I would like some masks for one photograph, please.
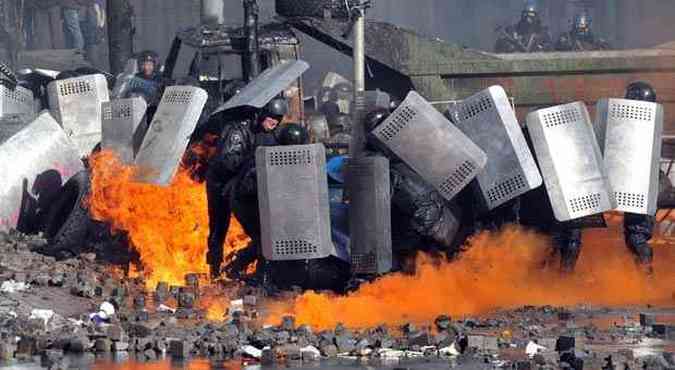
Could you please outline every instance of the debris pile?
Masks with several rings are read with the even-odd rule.
[[[294,316],[283,316],[278,325],[265,325],[261,320],[267,311],[267,301],[289,300],[300,293],[271,292],[234,283],[218,287],[207,285],[203,274],[187,274],[183,286],[172,286],[162,281],[149,293],[142,278],[127,278],[98,260],[94,253],[59,262],[35,252],[47,244],[39,237],[10,232],[0,234],[0,276],[3,286],[20,287],[0,291],[0,354],[3,360],[28,361],[40,355],[42,366],[54,369],[67,368],[70,354],[100,353],[129,353],[135,358],[149,361],[167,357],[182,359],[204,357],[273,365],[309,363],[329,359],[355,360],[390,364],[408,361],[435,360],[456,363],[483,363],[498,367],[523,369],[592,368],[668,368],[674,366],[672,354],[662,349],[664,345],[675,338],[675,324],[659,311],[613,313],[596,308],[582,307],[566,309],[551,307],[524,307],[513,311],[496,312],[481,318],[439,316],[431,323],[408,323],[398,326],[380,326],[358,329],[339,324],[329,329],[317,329],[297,323]],[[609,317],[615,321],[605,327],[599,324]],[[222,312],[211,312],[215,306],[224,308]],[[230,302],[227,297],[242,297]]]

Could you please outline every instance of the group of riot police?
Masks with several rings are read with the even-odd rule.
[[[581,250],[581,237],[583,229],[604,226],[603,211],[586,195],[567,201],[571,206],[570,216],[560,218],[551,194],[554,181],[543,176],[545,167],[555,167],[542,162],[534,148],[532,134],[516,120],[515,113],[511,111],[511,136],[493,137],[491,143],[482,143],[483,147],[503,147],[493,141],[511,140],[511,146],[523,137],[521,144],[529,147],[514,149],[513,160],[531,164],[529,172],[505,180],[504,173],[514,169],[494,167],[480,175],[485,165],[475,153],[483,152],[476,147],[473,158],[469,156],[442,184],[435,183],[428,174],[446,165],[415,162],[404,149],[388,146],[386,141],[406,131],[404,120],[430,114],[443,132],[446,121],[453,127],[476,123],[506,126],[505,117],[492,122],[483,117],[471,122],[483,110],[498,110],[485,105],[480,109],[470,107],[450,109],[445,115],[433,116],[428,110],[437,111],[417,94],[424,106],[403,106],[409,99],[370,111],[363,120],[366,136],[365,158],[387,158],[387,179],[391,224],[386,230],[391,234],[390,253],[392,270],[406,270],[406,262],[419,251],[453,258],[458,255],[469,236],[485,230],[496,231],[508,224],[520,224],[550,235],[555,250],[560,256],[561,270],[570,272],[574,269]],[[210,232],[207,257],[213,279],[224,273],[231,278],[241,278],[251,263],[258,261],[256,278],[288,286],[298,285],[306,288],[342,290],[365,277],[351,272],[349,254],[355,243],[347,227],[349,200],[331,198],[330,212],[331,236],[337,250],[328,257],[268,260],[263,252],[265,241],[269,242],[270,223],[280,223],[291,229],[297,226],[279,218],[279,214],[263,216],[271,200],[261,206],[261,197],[275,197],[269,192],[281,194],[279,199],[305,196],[296,192],[303,186],[279,173],[258,173],[266,166],[256,154],[262,148],[310,146],[311,137],[301,124],[283,122],[289,108],[287,99],[280,93],[261,108],[243,106],[213,113],[206,124],[217,132],[216,155],[210,159],[206,176]],[[639,265],[651,272],[653,253],[650,245],[655,219],[652,211],[624,212],[624,240]],[[330,188],[347,188],[349,173],[349,156],[329,154],[324,172]],[[223,256],[223,247],[232,216],[236,216],[251,240],[249,246],[229,256]],[[627,87],[625,98],[638,104],[656,102],[656,93],[648,83],[634,82]],[[431,151],[447,149],[461,157],[473,143],[467,138],[465,142],[427,143]],[[272,176],[282,176],[280,183],[289,188],[267,189],[264,195],[258,187]],[[299,160],[282,150],[276,160]],[[507,99],[502,87],[497,87],[501,100]],[[493,188],[491,198],[486,200],[487,185]],[[306,193],[306,197],[322,197],[320,192]],[[309,220],[307,228],[321,223],[317,220]],[[397,138],[403,142],[416,143],[411,138]],[[490,161],[505,164],[511,159],[496,161],[493,156]],[[458,129],[449,136],[464,135]],[[412,148],[422,153],[429,148]],[[485,206],[487,201],[495,201],[492,207]],[[529,158],[522,158],[523,150],[528,152]],[[378,251],[373,251],[373,258],[378,259]],[[307,214],[314,214],[316,210],[307,209]],[[300,175],[306,180],[313,175]],[[311,149],[299,151],[307,155]],[[586,161],[574,157],[571,161]],[[321,200],[314,202],[320,208]],[[404,135],[416,135],[411,131]]]
[[[591,28],[591,17],[585,12],[576,15],[570,31],[563,33],[555,42],[551,36],[548,29],[543,23],[536,5],[530,1],[526,5],[522,12],[520,20],[516,24],[496,29],[499,35],[495,45],[495,53],[522,53],[556,51],[582,51],[605,50],[612,49],[607,41],[595,35]]]

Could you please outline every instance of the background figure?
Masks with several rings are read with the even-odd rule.
[[[498,28],[499,36],[496,42],[495,48],[495,52],[500,53],[537,52],[550,51],[552,48],[552,41],[548,29],[544,26],[536,5],[535,1],[528,1],[521,13],[521,18],[519,22],[505,28]]]
[[[105,13],[104,15],[105,4],[104,0],[61,0],[65,46],[69,49],[79,49],[85,51],[85,58],[94,65],[98,65],[98,63],[95,51],[95,46],[100,42],[103,29],[105,25]]]
[[[555,49],[558,51],[581,51],[604,50],[610,49],[610,44],[603,39],[595,36],[591,28],[592,21],[590,15],[583,13],[576,16],[571,30],[561,35],[556,44]]]

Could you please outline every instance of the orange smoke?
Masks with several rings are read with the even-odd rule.
[[[207,243],[209,229],[207,201],[205,185],[192,179],[189,170],[181,167],[170,186],[164,187],[133,182],[135,168],[124,165],[112,152],[101,152],[89,158],[92,170],[91,181],[92,185],[89,205],[92,215],[95,219],[109,223],[114,230],[126,232],[132,245],[139,253],[146,277],[146,288],[153,289],[160,280],[173,285],[185,285],[184,275],[188,273],[208,273],[206,261]],[[239,223],[233,218],[224,248],[226,255],[247,245],[248,239]]]
[[[638,268],[623,242],[619,224],[612,222],[610,229],[585,231],[583,248],[575,275],[563,275],[558,271],[559,261],[552,261],[550,243],[547,237],[516,227],[508,227],[497,233],[482,233],[472,238],[467,245],[468,250],[455,262],[438,261],[423,255],[417,257],[415,275],[392,274],[363,286],[356,292],[346,296],[336,296],[309,292],[299,297],[289,305],[271,306],[268,322],[277,324],[283,314],[294,314],[299,324],[307,324],[319,329],[333,328],[339,321],[352,328],[372,327],[381,324],[401,324],[407,322],[428,323],[440,314],[463,315],[480,314],[499,309],[508,309],[528,305],[558,305],[567,306],[579,304],[624,305],[644,303],[661,304],[674,302],[675,276],[675,250],[672,244],[655,246],[654,276],[648,277]]]

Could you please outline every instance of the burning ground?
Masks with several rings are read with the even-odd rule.
[[[510,309],[526,305],[555,305],[570,306],[581,304],[619,306],[645,304],[675,306],[675,245],[666,241],[656,243],[654,274],[648,277],[636,264],[620,238],[620,218],[613,216],[608,229],[587,231],[584,237],[584,247],[575,274],[566,275],[559,272],[557,259],[552,257],[549,240],[544,236],[516,227],[510,227],[498,233],[483,233],[472,238],[467,245],[464,254],[455,262],[438,261],[423,255],[417,258],[414,275],[393,274],[361,287],[357,292],[341,297],[328,294],[306,293],[289,305],[278,305],[270,322],[277,322],[281,314],[294,314],[299,322],[322,328],[334,327],[338,321],[352,327],[371,327],[381,323],[428,322],[441,313],[464,315],[484,314],[499,309]]]
[[[134,169],[124,165],[108,152],[92,157],[92,194],[88,201],[93,217],[110,225],[139,255],[138,277],[126,276],[91,254],[58,263],[30,250],[44,246],[44,241],[11,234],[0,238],[0,267],[4,281],[24,282],[31,287],[23,292],[0,292],[0,322],[5,322],[5,331],[22,338],[23,344],[0,339],[0,348],[17,358],[33,351],[62,358],[64,352],[88,352],[129,351],[147,360],[168,353],[175,357],[203,356],[224,359],[244,357],[267,364],[291,360],[315,361],[319,356],[333,358],[339,354],[373,359],[470,354],[474,360],[497,353],[508,363],[534,361],[554,368],[571,349],[577,357],[586,352],[588,363],[604,362],[608,356],[645,343],[664,345],[675,339],[675,327],[670,320],[663,324],[650,319],[638,325],[637,312],[674,313],[675,261],[675,242],[662,236],[654,240],[655,262],[653,275],[648,275],[636,266],[622,239],[620,214],[608,215],[609,229],[588,230],[584,236],[584,248],[575,274],[559,274],[557,257],[552,254],[548,237],[513,225],[495,233],[482,233],[470,239],[459,259],[451,262],[419,254],[413,272],[391,274],[361,286],[358,291],[342,296],[324,292],[279,292],[250,287],[238,282],[194,280],[208,271],[205,261],[208,227],[205,185],[194,179],[194,167],[181,169],[170,187],[160,187],[134,183]],[[105,301],[116,302],[117,311],[107,327],[88,320],[86,313],[96,312]],[[249,240],[236,222],[225,243],[226,255],[245,246]],[[557,342],[571,337],[598,346],[590,350],[575,346],[556,352]],[[525,357],[527,343],[537,340],[547,348],[538,360]],[[38,326],[32,313],[46,307],[54,308],[55,317]],[[600,329],[594,325],[599,315],[613,323]],[[103,256],[113,245],[102,244],[95,249]],[[607,317],[606,307],[613,307],[622,314]],[[191,276],[198,286],[186,284],[186,276]],[[672,215],[660,215],[660,219],[671,221]],[[626,364],[638,361],[626,356]]]
[[[170,186],[164,187],[134,182],[135,169],[121,163],[113,153],[103,152],[90,158],[92,169],[92,190],[89,202],[92,218],[108,223],[115,230],[126,234],[132,246],[139,253],[147,286],[151,290],[161,281],[174,285],[183,285],[186,273],[209,273],[206,261],[207,242],[209,229],[207,200],[205,185],[193,179],[191,170],[185,167],[181,168]],[[224,247],[225,256],[247,245],[248,239],[241,226],[233,219]]]
[[[293,314],[299,323],[319,328],[330,328],[339,323],[356,328],[372,327],[383,323],[428,322],[440,314],[471,315],[528,305],[569,305],[584,304],[620,306],[642,304],[675,305],[675,250],[668,240],[656,240],[654,274],[649,276],[636,266],[621,237],[621,216],[609,215],[610,228],[590,230],[584,234],[584,247],[576,273],[569,275],[560,274],[548,237],[517,227],[509,227],[497,233],[484,233],[471,238],[459,260],[449,262],[422,255],[418,256],[414,274],[392,274],[362,286],[358,291],[345,296],[308,292],[291,301],[277,302],[270,307],[268,322],[277,324],[285,314]],[[134,183],[134,169],[123,165],[109,152],[93,157],[91,209],[95,218],[108,222],[116,229],[127,233],[130,242],[139,253],[148,288],[153,289],[160,280],[176,285],[182,284],[187,273],[204,273],[208,271],[205,259],[208,230],[207,205],[204,185],[192,179],[190,169],[181,169],[172,185],[166,188]],[[225,255],[245,246],[248,240],[240,226],[234,223],[226,242]],[[217,317],[228,304],[214,301],[213,317]]]

